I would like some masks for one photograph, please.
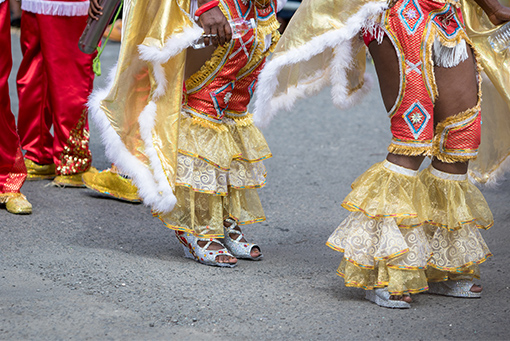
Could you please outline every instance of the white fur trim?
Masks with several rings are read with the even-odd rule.
[[[139,115],[140,134],[144,144],[144,150],[150,161],[150,169],[128,151],[111,125],[105,114],[100,107],[102,101],[112,89],[117,69],[111,71],[109,77],[109,85],[104,89],[94,91],[89,100],[89,106],[92,117],[100,128],[105,148],[106,156],[125,173],[132,178],[138,189],[138,193],[145,204],[157,212],[166,213],[172,210],[176,202],[172,187],[167,178],[156,150],[153,145],[152,132],[154,127],[157,108],[156,102],[166,91],[168,82],[165,76],[164,63],[184,50],[203,34],[203,30],[197,25],[183,29],[182,33],[174,34],[166,40],[165,45],[161,48],[151,46],[139,45],[140,58],[153,64],[153,75],[156,85],[151,100]]]
[[[46,15],[61,16],[84,16],[88,15],[89,1],[68,1],[70,2],[62,1],[56,1],[34,0],[23,0],[21,4],[22,10],[33,13]]]
[[[462,62],[468,59],[467,46],[466,40],[462,39],[461,42],[454,47],[453,48],[444,46],[441,42],[439,38],[436,38],[433,44],[434,57],[434,61],[435,65],[440,67],[451,68],[456,66]]]
[[[332,92],[334,103],[343,108],[350,106],[362,97],[363,92],[357,91],[354,96],[347,93],[347,77],[346,70],[352,60],[352,53],[350,40],[360,33],[363,27],[369,24],[367,20],[371,17],[380,13],[386,9],[387,5],[383,3],[370,3],[365,5],[354,15],[349,18],[343,28],[331,31],[312,39],[303,45],[286,53],[276,57],[267,63],[259,76],[255,106],[254,121],[260,127],[266,127],[279,110],[290,110],[297,99],[316,93],[327,84],[325,74],[318,80],[309,84],[304,83],[292,88],[287,89],[287,93],[274,98],[274,93],[279,84],[278,75],[283,67],[307,61],[314,56],[323,52],[328,48],[336,49],[331,68],[330,81],[333,85]],[[367,76],[365,88],[371,83]]]
[[[170,196],[167,191],[161,191],[158,185],[154,180],[152,172],[139,160],[129,152],[112,126],[105,113],[101,108],[101,102],[108,94],[113,85],[117,69],[115,66],[110,72],[108,78],[108,85],[102,89],[94,90],[89,98],[88,105],[90,115],[100,130],[107,158],[120,168],[124,172],[131,177],[138,189],[138,193],[146,205],[150,206],[163,212],[170,211],[177,202],[170,188]]]
[[[143,45],[139,45],[140,59],[156,63],[164,64],[172,57],[176,55],[188,47],[204,33],[203,29],[195,23],[192,27],[186,27],[181,33],[177,33],[171,36],[166,40],[165,45],[161,48]]]
[[[0,4],[4,2],[6,0],[0,0]]]

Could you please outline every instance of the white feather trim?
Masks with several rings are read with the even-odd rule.
[[[361,95],[354,97],[347,94],[347,80],[346,69],[352,59],[350,40],[354,37],[369,23],[368,19],[384,11],[388,6],[384,3],[370,3],[365,5],[354,15],[349,18],[343,28],[331,31],[312,39],[303,45],[286,53],[276,57],[267,63],[259,76],[255,105],[254,120],[258,127],[266,127],[279,110],[290,110],[296,100],[318,91],[327,84],[323,77],[319,80],[310,84],[302,84],[288,90],[286,94],[274,98],[274,93],[279,84],[278,75],[283,67],[306,61],[330,48],[335,49],[334,63],[341,63],[337,65],[331,65],[330,81],[334,82],[332,91],[334,103],[342,107],[346,107],[359,99]]]
[[[435,65],[440,67],[451,68],[456,66],[469,58],[467,51],[467,45],[466,41],[462,38],[461,42],[454,47],[453,48],[444,46],[441,42],[439,38],[436,38],[433,44],[434,57],[434,61]]]
[[[62,1],[29,0],[23,0],[21,4],[22,10],[33,13],[45,15],[62,16],[86,16],[88,13],[89,5],[89,1],[74,1],[70,2]]]
[[[151,100],[139,115],[140,134],[144,143],[144,150],[150,161],[150,169],[128,151],[111,125],[105,114],[100,107],[101,102],[108,94],[113,86],[116,73],[116,68],[111,71],[109,75],[108,86],[104,89],[94,91],[90,97],[88,104],[91,112],[91,116],[100,128],[107,157],[124,172],[132,178],[144,203],[155,211],[165,213],[170,212],[175,205],[176,201],[171,184],[169,183],[156,150],[153,145],[152,132],[154,127],[157,108],[155,101],[165,93],[168,81],[165,75],[164,63],[184,50],[203,34],[203,29],[196,24],[192,27],[185,28],[182,33],[175,34],[168,38],[162,48],[151,46],[139,45],[140,58],[152,64],[153,76],[156,84]]]
[[[194,23],[192,27],[187,27],[180,33],[175,34],[169,37],[162,48],[155,47],[153,46],[139,45],[140,59],[156,63],[164,64],[172,57],[176,55],[188,47],[201,36],[204,32],[201,27]]]
[[[287,2],[287,0],[277,0],[277,12],[279,12],[283,9]]]
[[[115,67],[109,72],[108,85],[102,89],[94,90],[89,98],[88,105],[90,115],[100,130],[107,158],[120,168],[126,174],[131,177],[138,189],[138,193],[146,205],[151,207],[160,212],[168,212],[172,210],[176,202],[176,199],[169,184],[163,189],[155,180],[153,174],[149,168],[127,150],[120,137],[113,128],[105,113],[101,108],[101,101],[105,99],[113,86],[117,67]],[[144,109],[143,116],[145,118],[154,114],[150,112],[152,108],[151,103]]]

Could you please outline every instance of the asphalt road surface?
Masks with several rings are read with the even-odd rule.
[[[389,125],[377,88],[361,104],[350,110],[340,111],[332,106],[328,89],[315,97],[302,100],[292,113],[281,113],[264,132],[274,155],[266,164],[268,171],[267,187],[259,191],[268,221],[244,229],[249,239],[260,244],[265,257],[261,262],[240,261],[235,269],[227,269],[204,266],[183,257],[182,250],[172,231],[151,216],[149,208],[102,197],[86,189],[63,189],[49,186],[50,181],[26,182],[22,190],[34,206],[33,215],[17,216],[0,209],[0,244],[0,339],[62,340],[66,339],[125,340],[249,340],[262,339],[345,340],[402,339],[409,340],[510,340],[510,208],[510,181],[503,181],[497,189],[482,189],[496,217],[495,226],[483,234],[494,256],[482,265],[484,293],[482,299],[459,299],[423,294],[415,295],[411,310],[393,310],[381,308],[363,299],[363,290],[343,287],[343,280],[334,274],[342,255],[324,246],[327,238],[348,213],[339,206],[354,179],[374,163],[384,159],[390,138]],[[97,130],[91,124],[91,146],[94,166],[101,170],[108,166]],[[14,77],[21,58],[18,35],[13,34],[14,65],[10,80],[13,111],[17,111]],[[120,45],[110,42],[102,58],[104,74],[115,61]],[[96,80],[97,87],[106,81],[104,75]]]

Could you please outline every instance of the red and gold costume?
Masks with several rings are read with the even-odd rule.
[[[11,111],[8,81],[12,66],[11,45],[9,1],[0,0],[0,46],[2,46],[0,57],[0,119],[2,130],[0,137],[0,203],[4,203],[8,201],[9,197],[18,194],[27,176],[27,172],[23,160],[23,155],[20,148],[20,143],[16,127],[15,118]]]
[[[109,88],[94,93],[90,104],[94,117],[102,128],[107,145],[106,152],[118,168],[133,179],[145,204],[150,205],[154,213],[171,229],[189,232],[200,238],[216,238],[224,236],[223,222],[227,218],[234,218],[240,225],[263,221],[265,217],[256,189],[265,186],[266,174],[262,161],[272,156],[265,140],[247,110],[257,79],[266,57],[279,37],[274,3],[259,7],[252,1],[222,0],[218,6],[228,20],[238,19],[255,20],[257,28],[217,48],[210,59],[194,74],[184,80],[185,51],[204,32],[187,13],[194,13],[193,1],[145,1],[128,2],[124,13],[125,29],[117,70]]]
[[[429,155],[447,163],[462,162],[475,159],[479,153],[481,122],[481,85],[476,106],[460,113],[453,113],[444,121],[434,123],[434,102],[439,97],[433,67],[454,67],[468,58],[467,48],[475,49],[476,61],[491,67],[495,60],[508,65],[510,58],[497,54],[486,46],[479,49],[480,42],[471,41],[469,34],[475,29],[486,36],[493,30],[481,8],[470,0],[400,0],[396,1],[344,0],[304,0],[277,46],[273,57],[260,75],[256,106],[255,121],[263,127],[279,109],[289,109],[296,99],[314,94],[330,83],[333,102],[341,107],[347,107],[360,99],[371,80],[365,73],[366,43],[388,37],[396,50],[400,71],[400,86],[398,98],[389,113],[393,138],[388,149],[391,153],[403,155]],[[351,212],[330,237],[326,245],[344,254],[337,273],[345,279],[345,285],[367,289],[386,288],[391,295],[403,295],[427,290],[430,282],[469,280],[479,277],[478,265],[491,255],[479,231],[493,226],[492,214],[482,194],[469,180],[467,174],[449,174],[431,167],[419,172],[385,161],[371,167],[352,184],[352,192],[344,199],[342,206]],[[508,88],[510,69],[500,70],[490,67],[485,70],[503,97],[502,102],[510,103]],[[510,147],[498,154],[503,159],[485,158],[497,169],[510,153]],[[498,115],[508,115],[508,107],[500,106]],[[509,137],[499,133],[496,138],[506,141]],[[489,167],[481,167],[487,177]],[[465,26],[461,11],[466,12]],[[478,80],[482,79],[478,65]],[[476,23],[480,16],[483,25]]]
[[[86,24],[89,2],[66,0],[62,1],[42,0],[28,0],[22,2],[22,11],[21,43],[23,58],[17,76],[17,82],[19,101],[19,131],[22,149],[26,150],[25,158],[42,165],[55,164],[57,175],[70,175],[84,172],[91,167],[91,154],[88,146],[89,140],[88,121],[86,103],[93,86],[92,57],[79,51],[77,42]],[[53,126],[53,136],[49,131]]]

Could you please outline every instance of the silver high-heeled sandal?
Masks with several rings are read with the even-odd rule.
[[[216,260],[217,256],[225,256],[234,257],[218,239],[211,239],[199,238],[189,233],[178,231],[176,231],[176,235],[183,247],[185,257],[192,259],[202,264],[206,265],[222,267],[235,267],[238,263],[223,263]],[[214,242],[219,244],[224,247],[219,250],[208,250],[208,247]],[[207,241],[207,244],[203,247],[198,245],[198,241]]]
[[[237,258],[244,259],[248,259],[257,261],[262,259],[264,257],[261,253],[256,257],[251,257],[251,252],[253,248],[258,248],[260,252],[260,248],[257,244],[239,241],[244,238],[244,234],[240,231],[236,230],[237,223],[234,219],[228,218],[225,221],[231,224],[229,227],[224,226],[224,232],[225,236],[223,240],[224,244],[231,253]],[[235,239],[231,238],[229,234],[238,235]]]
[[[404,309],[408,309],[412,306],[409,303],[401,300],[391,300],[390,297],[391,296],[387,289],[388,288],[377,288],[379,289],[367,290],[365,298],[370,301],[382,307],[391,308]]]
[[[464,298],[481,298],[481,292],[472,292],[471,289],[475,283],[470,280],[461,280],[457,281],[450,280],[442,282],[429,282],[429,288],[428,293],[433,294],[455,297]]]

